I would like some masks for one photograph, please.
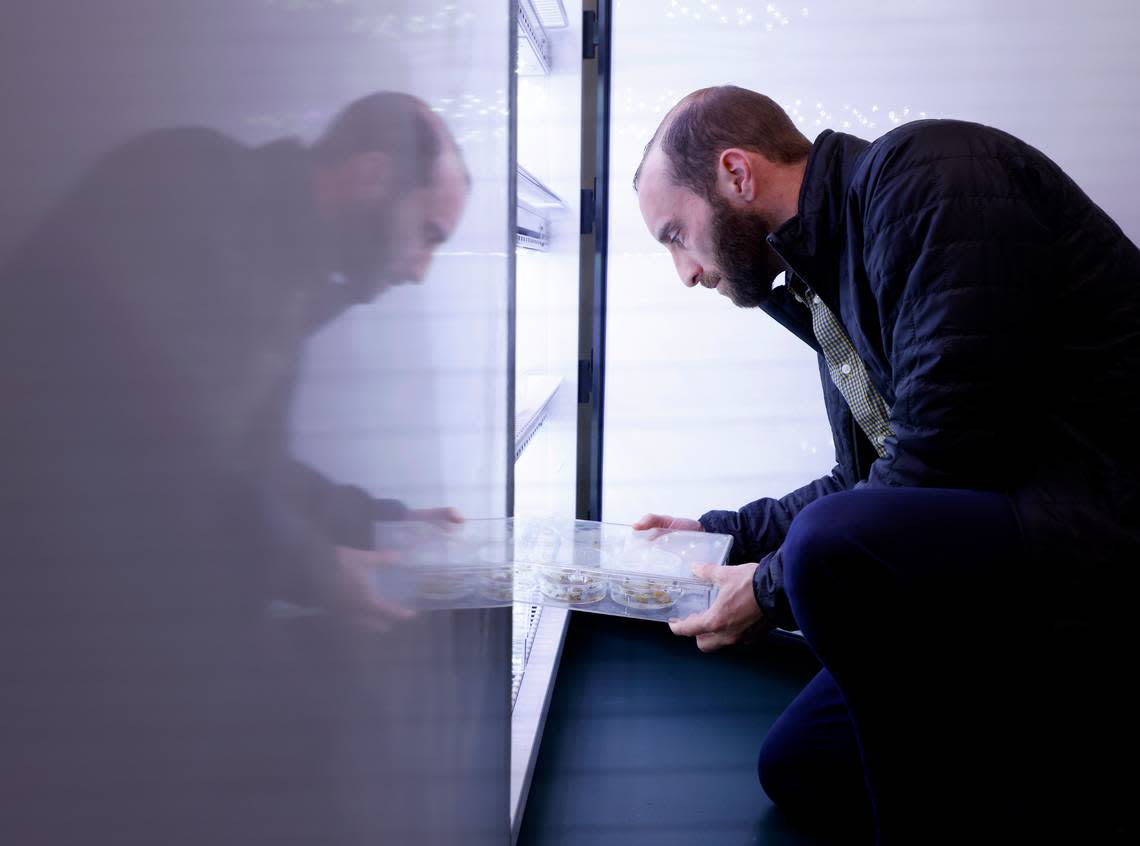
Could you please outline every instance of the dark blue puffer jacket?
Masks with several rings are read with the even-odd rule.
[[[879,459],[819,362],[838,463],[829,475],[779,499],[763,498],[736,511],[711,511],[700,518],[705,529],[734,535],[733,563],[760,561],[753,587],[770,625],[796,628],[782,586],[781,544],[795,515],[819,496],[860,487],[893,486],[960,488],[1003,492],[1011,498],[1025,534],[1027,588],[1052,599],[1042,614],[1093,620],[1106,592],[1119,591],[1140,557],[1140,251],[1052,160],[998,129],[957,121],[920,121],[901,127],[872,143],[827,130],[812,145],[796,216],[767,238],[770,245],[839,317],[875,385],[891,408],[892,439]],[[815,348],[809,315],[784,286],[775,288],[763,310]],[[984,588],[984,578],[963,562],[963,592]]]

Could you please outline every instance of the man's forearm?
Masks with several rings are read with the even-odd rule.
[[[753,590],[754,596],[764,615],[764,626],[769,629],[778,627],[788,630],[795,630],[798,626],[793,615],[784,586],[782,547],[771,552],[761,559],[753,576]]]
[[[356,486],[335,483],[306,465],[294,460],[289,460],[273,482],[274,494],[290,504],[304,518],[319,529],[333,544],[369,550],[373,543],[373,523],[377,521],[403,519],[408,510],[400,501],[375,499],[366,491]]]

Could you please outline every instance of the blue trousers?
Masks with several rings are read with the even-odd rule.
[[[824,668],[772,726],[761,749],[758,768],[762,786],[778,807],[816,829],[832,831],[838,843],[920,844],[957,843],[1083,842],[1096,825],[1116,830],[1109,813],[1120,805],[1107,772],[1112,754],[1124,755],[1122,676],[1111,649],[1052,626],[1048,584],[1028,560],[1012,506],[1003,495],[962,490],[876,489],[835,494],[819,499],[795,518],[784,545],[785,587],[799,626]]]

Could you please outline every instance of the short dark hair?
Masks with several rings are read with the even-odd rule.
[[[765,95],[736,86],[726,85],[698,90],[688,95],[670,110],[645,148],[642,159],[634,175],[633,186],[637,190],[645,160],[656,144],[660,144],[671,178],[675,184],[688,188],[709,201],[715,196],[716,162],[723,150],[735,147],[756,152],[775,163],[790,164],[802,161],[810,152],[811,144],[780,106]]]
[[[408,185],[422,186],[430,183],[434,166],[445,149],[454,152],[462,167],[462,158],[457,144],[444,125],[423,101],[410,95],[397,92],[379,92],[357,99],[339,112],[311,149],[319,165],[330,165],[342,162],[353,156],[369,152],[385,152],[400,164],[397,170]],[[470,186],[470,177],[464,166],[464,173]]]

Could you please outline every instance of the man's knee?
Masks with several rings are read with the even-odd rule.
[[[861,764],[852,739],[838,738],[824,726],[812,726],[784,716],[776,722],[765,738],[758,756],[757,771],[761,787],[771,801],[792,819],[817,830],[843,830],[847,835],[846,844],[868,842],[873,826],[870,803],[863,780]]]
[[[782,551],[785,590],[792,601],[817,595],[820,587],[834,588],[833,574],[837,567],[850,560],[859,549],[854,530],[858,523],[857,514],[860,494],[853,492],[841,492],[824,497],[810,504],[794,518],[784,542]]]
[[[799,759],[785,737],[774,726],[764,739],[758,755],[757,770],[759,781],[764,792],[775,805],[783,806],[792,801],[796,793],[797,774],[795,768]]]

